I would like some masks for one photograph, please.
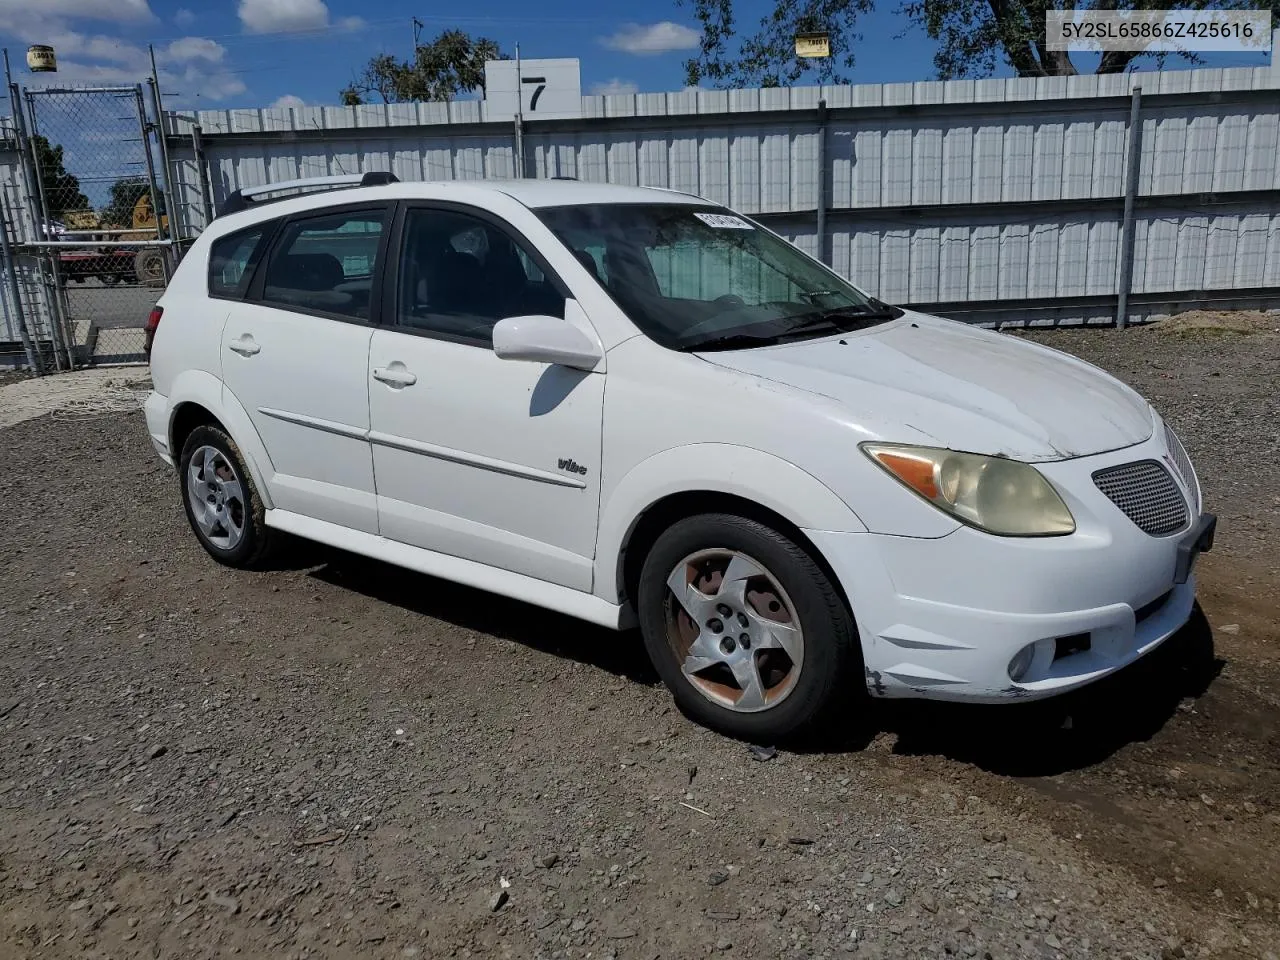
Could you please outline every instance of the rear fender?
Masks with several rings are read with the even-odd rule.
[[[173,449],[172,432],[174,414],[183,403],[194,403],[206,409],[219,421],[238,447],[266,510],[274,507],[267,479],[274,474],[274,468],[260,437],[246,411],[232,392],[210,373],[199,370],[188,370],[178,375],[174,380],[169,397],[169,428],[170,446],[175,462],[182,451]]]

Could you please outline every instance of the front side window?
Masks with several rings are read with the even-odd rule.
[[[521,244],[491,222],[454,210],[410,209],[405,218],[402,258],[399,273],[398,322],[403,326],[480,344],[491,344],[494,324],[507,317],[536,314],[564,316],[564,297]]]
[[[269,225],[261,224],[252,228],[222,237],[213,242],[210,249],[209,274],[208,279],[210,296],[239,299],[244,296],[250,277],[249,265],[256,260],[256,254]]]
[[[384,227],[385,210],[366,210],[334,214],[290,222],[275,245],[267,265],[262,299],[269,303],[368,320],[379,244]]]
[[[644,333],[665,346],[688,350],[738,348],[816,336],[878,324],[902,315],[901,311],[871,299],[790,244],[723,208],[668,204],[591,204],[541,209],[535,212],[598,280]]]

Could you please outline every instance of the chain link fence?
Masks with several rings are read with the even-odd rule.
[[[27,90],[23,97],[28,127],[24,160],[35,189],[30,191],[24,236],[13,238],[13,268],[33,290],[32,299],[49,307],[50,334],[47,344],[54,354],[54,368],[144,360],[145,320],[163,289],[171,269],[172,238],[149,138],[149,125],[141,86]],[[18,224],[22,218],[10,216],[5,221]]]

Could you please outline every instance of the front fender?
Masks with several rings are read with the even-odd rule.
[[[636,523],[648,508],[668,496],[684,493],[722,493],[751,501],[776,513],[798,527],[843,532],[862,532],[867,529],[848,505],[820,481],[794,464],[753,448],[727,444],[697,443],[668,449],[637,464],[605,494],[602,505],[594,569],[595,595],[612,603],[618,603],[621,593],[619,557]]]
[[[274,507],[269,487],[266,481],[275,471],[261,439],[246,411],[232,392],[210,373],[199,370],[187,370],[174,379],[168,399],[169,421],[169,445],[175,462],[181,451],[173,449],[173,421],[180,406],[186,403],[194,403],[208,410],[221,423],[238,447],[266,510]]]

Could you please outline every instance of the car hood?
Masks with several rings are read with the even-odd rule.
[[[869,439],[920,444],[1029,461],[1059,460],[1114,450],[1146,441],[1154,430],[1150,405],[1130,388],[1096,368],[1073,357],[1013,337],[938,318],[909,313],[899,320],[863,332],[756,349],[699,354],[707,362],[830,398],[840,404]]]

